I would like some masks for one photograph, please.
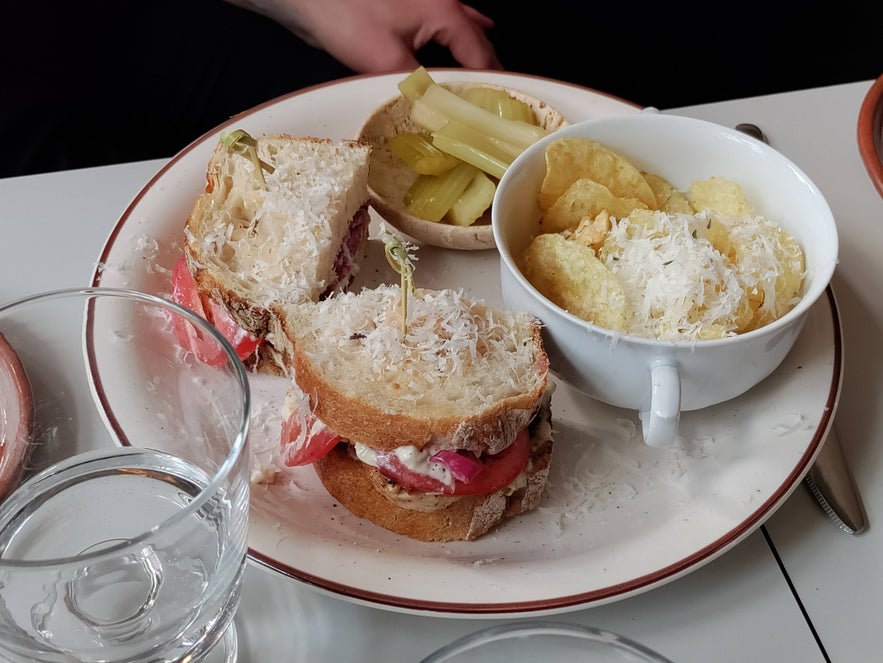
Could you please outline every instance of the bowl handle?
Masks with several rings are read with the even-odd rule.
[[[666,447],[674,443],[679,423],[681,393],[679,373],[676,365],[662,361],[653,364],[650,371],[651,385],[651,400],[649,410],[640,412],[644,439],[645,443],[653,447]]]

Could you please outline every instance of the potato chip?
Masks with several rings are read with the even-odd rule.
[[[652,230],[658,226],[658,218],[654,210],[635,209],[627,217],[628,223],[625,227],[625,235],[626,239],[633,239],[637,236],[652,236]],[[617,255],[622,252],[622,248],[613,234],[609,233],[604,240],[599,251],[599,256],[602,261],[606,261],[609,256]]]
[[[657,202],[658,209],[669,214],[679,213],[694,214],[695,210],[684,193],[677,189],[666,179],[658,175],[641,171],[642,175],[653,191]]]
[[[587,216],[582,220],[569,238],[579,242],[591,248],[596,252],[603,244],[608,234],[610,227],[610,216],[606,210],[602,210],[594,218]]]
[[[586,178],[606,186],[614,196],[622,198],[639,198],[649,209],[655,209],[657,204],[653,191],[638,169],[625,158],[593,140],[574,137],[564,137],[551,142],[545,150],[546,174],[541,186],[538,199],[541,209],[547,210],[576,180]]]
[[[732,246],[733,262],[740,279],[745,285],[749,306],[753,314],[739,331],[743,332],[761,327],[777,319],[789,311],[799,299],[805,274],[805,262],[801,247],[792,236],[768,220],[742,216],[720,216],[720,222],[726,226]]]
[[[707,340],[747,332],[780,318],[799,301],[805,276],[805,263],[801,248],[794,238],[755,212],[738,183],[716,176],[693,182],[687,195],[661,176],[637,170],[629,161],[592,140],[563,138],[547,146],[545,176],[537,199],[545,212],[540,222],[542,233],[521,256],[519,265],[528,280],[547,298],[578,317],[607,328],[655,338]]]
[[[713,210],[723,214],[756,216],[756,213],[748,203],[741,187],[738,183],[719,177],[713,176],[707,179],[695,181],[691,184],[688,197],[696,211]]]
[[[697,340],[713,340],[727,337],[730,333],[728,329],[725,325],[717,324],[710,324],[701,329],[697,335]]]
[[[537,236],[522,255],[519,262],[519,267],[527,279],[547,298],[562,308],[585,320],[609,329],[625,330],[625,296],[621,283],[595,255],[591,249],[579,242],[568,240],[562,234],[550,233]]]
[[[590,179],[582,178],[573,182],[548,208],[540,221],[542,232],[559,232],[576,227],[586,217],[594,218],[605,209],[609,215],[619,218],[627,215],[635,208],[647,209],[647,205],[639,198],[622,198],[615,195],[605,185]]]
[[[732,244],[727,226],[720,221],[720,218],[716,216],[707,217],[705,229],[705,237],[710,241],[717,251],[728,258],[731,262],[735,262],[737,258],[734,248]]]

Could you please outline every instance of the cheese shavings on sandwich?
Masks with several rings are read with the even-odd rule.
[[[338,293],[324,300],[282,307],[277,311],[275,336],[288,341],[285,355],[291,364],[292,385],[284,408],[281,448],[284,465],[312,464],[327,490],[351,511],[397,533],[422,540],[459,540],[475,538],[506,518],[537,506],[544,489],[551,453],[549,362],[542,345],[539,320],[526,313],[493,308],[454,289],[403,289],[401,285],[384,285],[354,293]],[[407,324],[402,324],[402,295],[407,296]]]
[[[537,348],[523,336],[511,333],[513,326],[532,324],[525,314],[497,312],[471,301],[459,289],[418,290],[409,298],[407,325],[403,333],[401,326],[401,287],[383,285],[357,293],[339,293],[314,307],[314,315],[300,315],[297,335],[300,343],[310,348],[311,363],[319,372],[333,371],[339,383],[349,382],[354,390],[367,380],[386,412],[395,413],[419,403],[422,413],[449,413],[456,402],[484,407],[510,394],[518,394],[536,385],[537,374],[531,370]]]
[[[271,339],[267,339],[272,305],[317,299],[347,287],[358,269],[358,254],[367,238],[369,220],[367,182],[370,147],[355,141],[271,134],[254,138],[242,130],[223,135],[207,167],[205,192],[198,197],[186,224],[184,257],[187,275],[179,269],[179,279],[173,285],[173,297],[182,304],[204,308],[206,315],[233,343],[241,336],[237,349],[243,359],[257,348],[261,356],[257,368],[284,374],[286,369]]]

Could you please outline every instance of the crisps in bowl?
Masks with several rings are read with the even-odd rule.
[[[499,183],[492,210],[493,233],[501,258],[501,291],[505,305],[535,314],[541,319],[552,370],[561,379],[597,400],[639,412],[646,444],[665,447],[676,440],[680,412],[702,408],[734,398],[759,383],[778,367],[799,335],[808,312],[827,289],[837,261],[838,239],[834,218],[821,192],[795,164],[769,146],[758,144],[737,131],[708,122],[648,110],[636,115],[581,122],[560,130],[533,145],[514,161]],[[566,229],[547,234],[542,218],[573,182],[584,177],[605,185],[617,199],[636,198],[645,204],[618,218],[605,209]],[[630,325],[640,315],[647,321],[666,319],[670,336],[638,335]],[[561,171],[566,160],[556,157],[551,181],[548,177],[547,151],[559,140],[566,138],[571,172]],[[600,174],[575,155],[599,154],[599,145],[607,151]],[[616,321],[622,312],[627,332],[616,328]],[[603,288],[614,297],[598,297]]]
[[[706,179],[698,180],[691,183],[688,196],[691,205],[697,210],[711,209],[724,214],[735,215],[754,215],[755,211],[747,201],[739,184],[720,177],[713,176]]]
[[[521,268],[532,284],[558,305],[589,322],[639,336],[668,340],[707,340],[751,331],[780,317],[798,302],[804,267],[802,252],[795,239],[755,212],[738,183],[717,175],[692,182],[687,195],[660,175],[639,170],[624,157],[588,138],[561,138],[546,147],[546,174],[537,199],[541,209],[556,185],[565,180],[562,164],[568,163],[580,174],[588,170],[573,160],[582,155],[590,160],[592,172],[603,178],[608,171],[595,168],[601,151],[607,154],[602,160],[616,164],[616,172],[629,174],[616,183],[624,197],[614,195],[605,185],[586,177],[576,180],[547,207],[539,222],[540,232],[522,256]],[[599,291],[613,292],[608,284],[618,280],[625,290],[624,304],[607,305],[595,298]],[[647,184],[654,193],[656,205],[651,208],[639,197]],[[549,241],[548,233],[561,233],[562,243]],[[594,274],[592,284],[584,276]],[[581,246],[567,247],[570,241]]]
[[[654,193],[639,170],[625,158],[596,141],[589,139],[576,139],[569,137],[563,137],[548,144],[545,151],[546,173],[541,186],[538,199],[541,208],[546,210],[578,179],[586,178],[604,185],[614,196],[627,198],[631,197],[638,198],[649,208],[655,209],[657,205]]]
[[[647,208],[646,203],[638,198],[615,196],[607,186],[589,178],[582,178],[573,182],[546,210],[541,220],[541,224],[544,232],[559,232],[579,225],[586,217],[595,218],[602,210],[615,217],[626,216],[636,208]]]
[[[621,283],[595,255],[594,251],[581,242],[571,241],[556,233],[546,233],[538,236],[519,258],[519,265],[522,271],[541,293],[556,304],[582,318],[594,320],[599,325],[616,330],[624,330],[626,325],[625,312],[626,305],[625,294]]]
[[[652,173],[642,172],[643,177],[647,181],[654,193],[657,203],[659,209],[668,213],[691,213],[695,212],[695,208],[690,202],[685,193],[677,189],[663,177]]]

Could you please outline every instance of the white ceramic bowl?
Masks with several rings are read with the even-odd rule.
[[[798,336],[808,312],[828,286],[837,262],[838,236],[833,214],[817,186],[791,161],[768,145],[727,127],[691,118],[667,115],[649,109],[635,115],[587,121],[565,127],[532,145],[513,162],[500,182],[492,208],[492,226],[500,257],[502,295],[506,305],[533,313],[541,319],[552,369],[560,378],[600,401],[641,412],[645,442],[654,446],[665,446],[675,441],[680,412],[707,407],[737,397],[767,377],[782,362]],[[767,326],[730,338],[694,342],[657,340],[623,334],[591,324],[560,308],[538,292],[517,268],[516,260],[537,233],[540,216],[537,193],[545,173],[545,148],[550,142],[561,136],[591,137],[623,155],[640,169],[660,175],[685,192],[692,181],[716,175],[739,183],[752,207],[795,237],[804,249],[807,272],[801,301],[785,315]]]

